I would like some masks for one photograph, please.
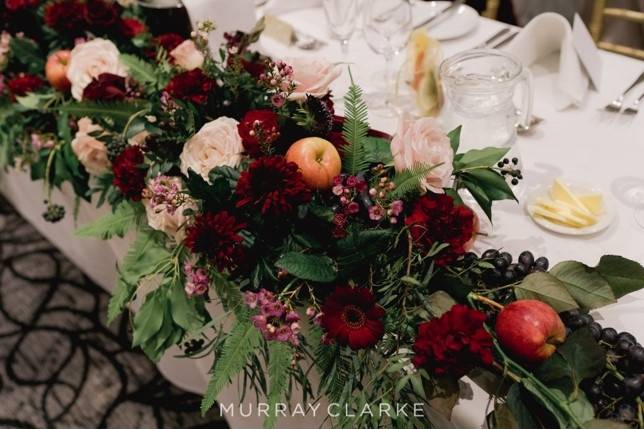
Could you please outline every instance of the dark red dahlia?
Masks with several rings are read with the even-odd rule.
[[[240,61],[243,69],[252,76],[257,79],[259,79],[260,75],[265,72],[266,66],[264,62],[260,60],[256,61],[248,60],[244,58],[240,57]]]
[[[15,77],[11,79],[7,82],[7,86],[11,95],[13,99],[18,96],[24,96],[30,92],[34,92],[41,88],[44,84],[44,82],[39,76],[25,73],[21,73]]]
[[[467,252],[467,247],[475,233],[475,215],[471,209],[463,205],[456,205],[450,196],[443,194],[427,193],[419,198],[413,205],[411,212],[406,218],[405,223],[409,228],[414,244],[424,251],[429,251],[434,244],[445,244],[449,245],[435,257],[436,264],[443,267]]]
[[[86,0],[84,11],[84,18],[90,29],[105,31],[110,29],[117,24],[120,18],[121,8],[117,2],[102,0]]]
[[[95,78],[84,88],[82,97],[84,100],[101,101],[119,101],[125,99],[127,95],[126,79],[124,77],[109,73],[103,73]]]
[[[119,23],[120,31],[124,36],[128,38],[132,38],[144,33],[147,29],[144,23],[139,20],[135,18],[122,18]]]
[[[44,10],[44,21],[47,26],[56,30],[56,31],[70,35],[77,35],[83,32],[86,25],[84,18],[85,14],[85,4],[77,0],[59,0],[47,5]]]
[[[145,176],[148,168],[144,165],[144,154],[140,147],[136,146],[127,146],[115,159],[112,165],[112,169],[114,177],[113,183],[121,192],[124,196],[134,201],[140,201],[142,197],[142,192],[145,187]]]
[[[279,138],[279,128],[278,115],[271,110],[266,109],[264,110],[252,110],[247,112],[238,125],[238,131],[241,138],[245,150],[251,157],[255,158],[260,157],[273,142]]]
[[[209,77],[205,75],[201,69],[194,69],[194,70],[183,72],[173,77],[165,87],[165,91],[175,98],[192,102],[196,104],[205,104],[211,92],[215,89],[216,85],[215,81]]]
[[[36,8],[39,4],[40,0],[5,0],[5,6],[8,11],[12,12],[16,12],[21,10],[25,10],[29,8]]]
[[[174,33],[167,33],[158,36],[154,38],[154,42],[156,46],[161,47],[166,51],[169,52],[173,50],[185,40],[183,37],[178,34]]]
[[[337,287],[327,298],[322,308],[321,325],[325,331],[328,339],[334,340],[339,344],[344,346],[348,345],[351,349],[356,350],[372,347],[384,336],[384,326],[382,319],[385,314],[384,309],[376,303],[374,295],[369,289],[363,288]]]
[[[185,245],[194,253],[204,255],[217,266],[218,270],[232,269],[240,265],[245,255],[245,251],[242,243],[244,238],[238,233],[245,228],[245,224],[239,221],[231,214],[225,210],[216,213],[208,212],[196,217],[194,224],[187,228],[185,241]]]
[[[439,318],[418,325],[418,334],[413,347],[415,354],[413,361],[414,365],[420,368],[426,368],[432,373],[439,376],[449,373],[457,377],[465,375],[474,367],[481,364],[488,366],[493,363],[493,341],[491,335],[484,329],[485,314],[464,305],[457,304]]]
[[[295,163],[286,161],[283,156],[271,156],[258,159],[251,163],[248,169],[240,174],[235,193],[239,198],[237,208],[250,208],[258,211],[263,215],[277,217],[291,214],[298,205],[309,202],[312,196],[311,191],[304,182],[302,175]]]

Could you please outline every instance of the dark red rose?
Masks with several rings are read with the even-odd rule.
[[[140,201],[142,197],[142,192],[145,187],[145,176],[148,168],[144,165],[144,154],[140,147],[136,146],[127,146],[115,159],[112,165],[112,169],[114,177],[113,183],[121,192],[125,197],[135,201]]]
[[[108,73],[102,73],[91,81],[83,90],[82,98],[85,100],[98,101],[119,101],[125,99],[127,95],[126,79],[124,77]]]
[[[282,156],[270,156],[257,159],[251,163],[247,170],[242,172],[239,178],[235,192],[238,197],[237,208],[247,208],[255,210],[263,215],[274,217],[290,215],[301,204],[309,202],[312,197],[311,191],[305,183],[296,163],[286,161]]]
[[[121,12],[121,8],[119,4],[115,2],[110,2],[103,0],[86,0],[84,11],[84,18],[90,29],[94,30],[98,29],[99,30],[105,31],[110,29],[118,23]]]
[[[369,289],[363,288],[337,287],[326,299],[322,308],[321,326],[325,331],[328,339],[334,340],[339,344],[344,346],[348,345],[351,349],[355,350],[373,347],[384,336],[384,325],[382,321],[385,314],[384,309],[376,303],[374,295]]]
[[[20,96],[24,96],[30,92],[34,92],[41,88],[44,84],[44,82],[41,78],[36,75],[23,73],[20,74],[7,82],[7,86],[12,97],[15,101],[15,97]]]
[[[144,23],[139,20],[135,18],[122,18],[119,25],[121,33],[128,38],[132,38],[144,33],[147,29]]]
[[[156,46],[161,47],[166,51],[169,52],[173,50],[185,40],[183,37],[178,34],[174,33],[167,33],[158,36],[154,38],[154,42]]]
[[[222,211],[215,213],[208,212],[196,217],[194,224],[187,228],[186,233],[185,244],[193,253],[205,255],[208,259],[216,265],[219,271],[223,271],[226,269],[233,269],[241,264],[245,253],[242,243],[243,239],[239,232],[245,228],[245,224],[239,221],[227,211]]]
[[[44,10],[44,21],[47,26],[56,30],[56,31],[70,35],[77,35],[83,32],[86,25],[84,18],[85,12],[85,4],[77,0],[59,0],[47,5]]]
[[[455,205],[454,201],[449,195],[441,194],[427,193],[414,202],[411,212],[404,222],[408,227],[415,245],[424,251],[429,251],[434,244],[450,244],[447,248],[443,249],[434,259],[437,265],[444,266],[452,262],[467,251],[466,247],[475,234],[475,215],[471,209],[463,205]]]
[[[279,128],[278,115],[270,110],[267,109],[263,110],[252,110],[247,112],[238,125],[238,132],[241,138],[245,150],[251,157],[256,158],[267,152],[267,150],[273,142],[279,138]]]
[[[418,334],[413,347],[415,354],[413,362],[416,367],[424,368],[436,375],[440,376],[448,373],[459,378],[466,374],[477,365],[483,365],[490,366],[493,362],[493,341],[491,336],[484,328],[486,314],[463,305],[457,304],[439,318],[418,325]]]
[[[194,70],[183,72],[173,77],[165,87],[165,91],[173,97],[178,99],[190,101],[196,104],[205,104],[208,100],[210,93],[215,89],[216,85],[215,81],[204,74],[201,69],[194,69]]]
[[[38,7],[40,0],[5,0],[5,6],[8,11],[13,12],[17,12],[17,11]]]

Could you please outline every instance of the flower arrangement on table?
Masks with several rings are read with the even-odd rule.
[[[51,189],[69,181],[79,198],[113,207],[110,214],[78,229],[77,235],[109,239],[135,231],[130,250],[118,267],[118,281],[107,315],[113,320],[138,294],[143,303],[133,319],[133,343],[156,361],[172,346],[179,345],[187,358],[215,357],[202,411],[211,408],[220,392],[238,376],[272,405],[289,400],[325,397],[356,414],[333,421],[340,427],[427,427],[427,417],[374,415],[380,404],[423,404],[448,417],[459,396],[459,379],[467,374],[490,392],[494,407],[488,416],[489,427],[620,428],[619,420],[643,428],[641,391],[644,350],[632,336],[595,323],[588,312],[644,286],[644,267],[619,256],[604,256],[595,268],[568,260],[548,270],[548,259],[523,252],[515,263],[510,254],[491,249],[479,256],[470,251],[479,231],[479,217],[459,196],[467,191],[490,220],[493,201],[515,198],[504,176],[521,177],[503,149],[491,148],[458,153],[460,128],[445,134],[432,119],[404,118],[394,137],[370,129],[360,88],[353,82],[344,99],[344,117],[336,116],[329,86],[342,70],[323,61],[292,59],[277,61],[248,50],[262,31],[231,34],[215,57],[206,43],[212,24],[205,23],[186,41],[175,35],[151,36],[137,10],[102,0],[41,2],[37,0],[5,0],[1,15],[19,18],[4,20],[0,58],[3,69],[0,138],[4,164],[31,168],[32,178],[45,180],[48,208],[44,217],[57,222],[65,213],[51,198]],[[22,19],[38,22],[33,34],[15,34]],[[265,426],[274,426],[277,414],[269,414]],[[320,375],[320,383],[311,383],[311,369]],[[44,46],[53,51],[46,63]]]

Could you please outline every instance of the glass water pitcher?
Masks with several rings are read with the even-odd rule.
[[[459,53],[443,61],[439,69],[440,76],[445,89],[447,107],[443,118],[449,130],[459,125],[463,125],[461,139],[464,149],[482,148],[488,146],[507,146],[515,140],[517,127],[528,127],[532,116],[533,94],[532,77],[529,70],[509,54],[497,50],[483,49],[476,49]],[[519,108],[515,104],[515,95],[520,87],[522,99]]]

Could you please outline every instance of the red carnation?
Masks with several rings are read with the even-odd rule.
[[[248,207],[258,210],[261,214],[276,217],[291,214],[298,205],[309,202],[312,196],[311,191],[304,182],[298,167],[295,163],[286,161],[282,156],[271,156],[261,158],[252,162],[247,170],[241,173],[236,188],[236,195],[240,198],[237,203],[237,207],[241,208]]]
[[[475,215],[471,209],[463,205],[455,205],[453,200],[449,195],[428,193],[419,198],[413,205],[411,213],[406,219],[405,223],[409,228],[412,238],[416,246],[425,251],[429,251],[434,244],[449,244],[449,246],[440,252],[435,258],[436,265],[444,266],[452,262],[467,251],[466,247],[474,235],[475,231]]]
[[[109,73],[102,73],[91,81],[83,90],[82,98],[85,100],[99,101],[119,101],[125,99],[127,94],[126,80],[124,77]]]
[[[113,183],[125,196],[133,201],[140,201],[142,196],[142,192],[145,187],[145,176],[148,168],[144,166],[144,155],[142,150],[137,146],[127,146],[115,159],[112,166],[113,175],[114,175]]]
[[[123,35],[128,38],[132,38],[144,33],[147,29],[144,23],[139,20],[135,18],[124,18],[119,22],[120,30]]]
[[[449,373],[459,378],[468,373],[474,366],[481,364],[489,366],[493,363],[493,343],[491,335],[484,329],[485,314],[464,305],[457,304],[439,318],[420,324],[418,328],[418,334],[413,347],[415,354],[413,362],[416,366],[425,368],[439,376]]]
[[[194,70],[183,72],[173,77],[165,87],[165,91],[175,98],[190,101],[196,104],[205,104],[211,91],[216,87],[215,81],[204,74],[201,69],[194,69]]]
[[[338,287],[325,301],[322,310],[321,325],[326,332],[327,338],[335,340],[338,344],[347,345],[354,350],[372,347],[384,336],[384,326],[382,320],[385,314],[384,309],[376,303],[374,295],[369,289],[361,288]]]
[[[165,51],[169,52],[173,50],[185,40],[183,37],[178,34],[174,33],[167,33],[158,36],[154,38],[154,42],[156,46],[162,47]]]
[[[188,228],[186,232],[185,245],[194,253],[205,255],[211,261],[216,264],[219,271],[227,269],[231,269],[239,265],[244,256],[243,238],[239,233],[245,226],[245,224],[238,222],[236,218],[227,211],[221,211],[216,213],[208,212],[196,217],[194,224]]]
[[[37,7],[39,4],[39,0],[5,0],[5,6],[8,11],[14,12],[27,9],[31,7]]]
[[[247,112],[241,121],[238,125],[238,131],[245,149],[250,156],[256,158],[267,152],[267,148],[279,137],[279,128],[278,115],[270,110],[252,110]]]
[[[104,31],[108,30],[118,23],[121,12],[121,8],[119,4],[115,2],[110,2],[102,0],[87,0],[85,4],[84,13],[84,18],[91,29],[96,29]]]
[[[7,82],[8,88],[13,100],[18,96],[24,96],[30,92],[35,92],[43,86],[44,82],[41,78],[36,75],[23,73],[20,74]]]
[[[85,4],[77,0],[60,0],[47,5],[44,10],[44,20],[45,24],[59,32],[74,35],[81,33],[85,26],[84,16],[85,14]]]

